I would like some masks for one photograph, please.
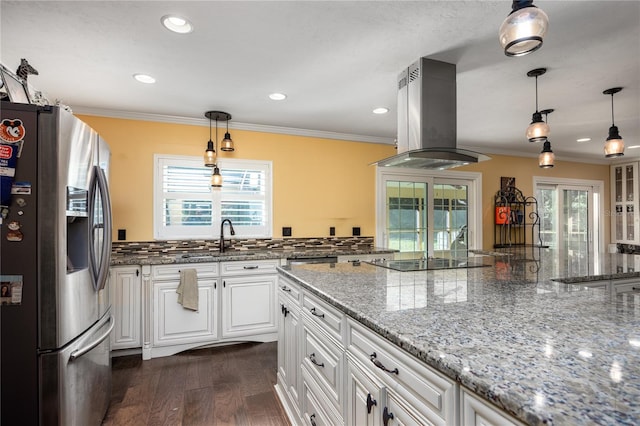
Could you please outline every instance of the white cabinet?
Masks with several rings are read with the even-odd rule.
[[[278,365],[276,390],[292,423],[297,425],[300,421],[300,391],[302,387],[302,380],[300,368],[301,363],[300,338],[302,324],[300,318],[300,289],[298,285],[283,277],[279,277],[278,288],[279,313],[280,315],[278,335]]]
[[[176,291],[180,281],[171,281],[154,283],[154,333],[153,346],[160,346],[207,342],[214,342],[217,338],[217,283],[215,279],[198,279],[198,311],[186,309],[178,302],[178,295]]]
[[[523,426],[523,423],[505,413],[501,412],[484,401],[463,389],[461,391],[462,409],[461,424],[465,426]]]
[[[276,270],[280,260],[260,260],[252,261],[225,262],[221,264],[222,296],[222,338],[232,338],[265,334],[271,334],[272,338],[265,339],[264,341],[277,339],[276,292],[277,275]]]
[[[141,325],[141,271],[139,266],[120,266],[118,267],[112,267],[110,271],[110,294],[112,310],[112,315],[115,323],[114,328],[111,334],[111,349],[125,349],[138,348],[142,346]]]
[[[181,351],[217,341],[219,337],[218,328],[219,317],[218,284],[219,268],[217,263],[195,263],[189,264],[158,265],[151,267],[151,292],[148,296],[151,300],[151,347],[148,357],[143,350],[144,358],[172,355]],[[184,268],[195,269],[198,279],[198,310],[194,311],[183,307],[178,301],[178,295],[176,291],[180,282],[180,271]]]
[[[383,385],[370,375],[364,372],[357,361],[347,355],[347,387],[346,398],[348,402],[345,419],[345,423],[351,425],[376,426],[381,424],[381,411],[378,404],[381,402],[384,395]]]
[[[619,164],[611,166],[611,191],[612,197],[611,202],[612,218],[611,222],[612,230],[612,242],[627,244],[640,244],[640,216],[638,212],[639,205],[638,200],[640,192],[638,186],[638,162]]]

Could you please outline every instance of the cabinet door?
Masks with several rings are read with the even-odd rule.
[[[386,402],[382,409],[382,424],[386,426],[404,425],[413,426],[431,426],[440,424],[445,425],[446,423],[442,422],[434,423],[427,418],[421,415],[394,392],[390,390],[386,393]]]
[[[611,208],[614,213],[612,220],[612,241],[619,243],[636,244],[640,243],[640,215],[638,215],[638,162],[632,163],[611,166]]]
[[[217,338],[217,317],[218,313],[217,290],[217,281],[210,279],[198,279],[198,311],[186,309],[178,302],[178,295],[176,291],[180,281],[154,282],[153,289],[154,320],[153,325],[153,346],[160,346],[204,342],[214,342]]]
[[[141,347],[142,343],[141,336],[141,278],[139,266],[127,266],[125,267],[117,267],[111,268],[110,283],[110,294],[112,310],[112,314],[115,325],[111,335],[111,345],[112,349],[124,349]]]
[[[276,302],[276,287],[277,275],[265,275],[263,276],[252,276],[228,278],[223,278],[222,323],[222,334],[223,338],[235,337],[265,333],[277,333]]]
[[[362,371],[354,360],[347,358],[347,387],[346,408],[347,406],[346,421],[346,425],[363,426],[371,426],[381,424],[382,400],[382,385],[377,383],[367,374]]]
[[[280,309],[278,312],[282,315],[279,322],[278,341],[278,373],[285,389],[291,401],[294,410],[299,416],[300,401],[299,396],[301,380],[300,371],[301,360],[299,340],[301,325],[299,308],[293,304],[285,297],[280,296]]]

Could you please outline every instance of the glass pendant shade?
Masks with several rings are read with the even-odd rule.
[[[218,189],[222,187],[223,182],[223,178],[220,173],[219,168],[215,165],[211,178],[211,187],[215,189]]]
[[[555,156],[552,150],[551,151],[551,146],[549,141],[545,141],[544,144],[543,149],[539,156],[539,168],[550,168],[554,167]]]
[[[227,152],[231,152],[234,151],[234,145],[233,141],[229,132],[226,132],[224,138],[221,142],[220,150]]]
[[[535,51],[541,47],[548,27],[548,17],[544,11],[532,5],[533,1],[514,0],[512,8],[513,10],[502,23],[499,32],[499,40],[506,56],[522,56]]]
[[[216,159],[215,152],[213,143],[210,139],[207,143],[207,148],[204,155],[204,165],[207,167],[214,167],[216,162]]]
[[[540,142],[545,141],[548,137],[550,133],[550,129],[547,123],[543,122],[539,113],[534,113],[533,120],[526,130],[526,136],[529,142]],[[538,121],[536,115],[540,116]]]
[[[612,158],[622,156],[624,155],[624,142],[622,138],[619,134],[617,126],[611,126],[609,130],[609,135],[607,139],[604,148],[606,158]]]

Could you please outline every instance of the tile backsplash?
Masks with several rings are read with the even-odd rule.
[[[309,248],[315,250],[365,250],[373,247],[373,237],[329,237],[327,238],[246,239],[231,239],[231,247],[225,248],[225,252],[256,250],[296,250]],[[159,240],[157,241],[147,241],[135,242],[113,241],[111,250],[115,254],[174,253],[200,251],[209,252],[219,252],[219,240]]]

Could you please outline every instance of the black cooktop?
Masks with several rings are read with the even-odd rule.
[[[464,268],[487,267],[492,265],[488,262],[484,261],[485,256],[477,256],[479,257],[451,258],[406,259],[400,260],[377,260],[366,263],[398,271],[417,271],[430,270],[453,269]]]

